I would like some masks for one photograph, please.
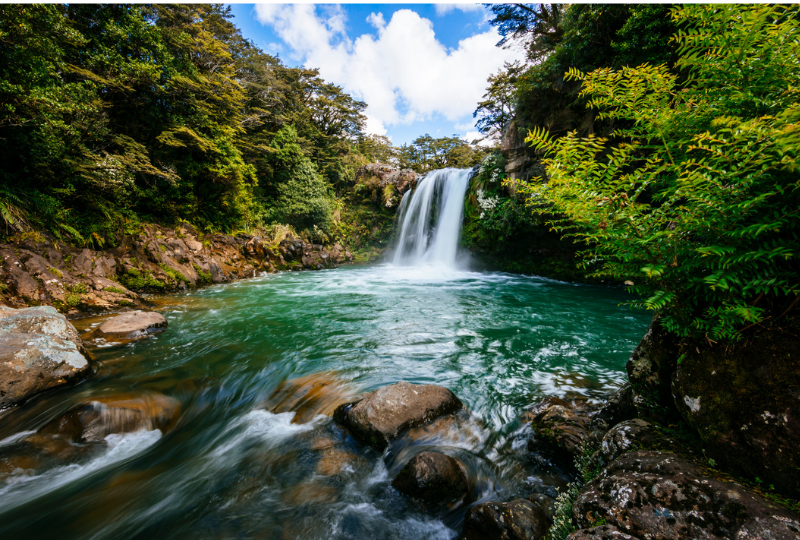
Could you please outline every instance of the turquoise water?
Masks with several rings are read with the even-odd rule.
[[[563,485],[569,477],[525,450],[526,428],[517,419],[520,412],[544,395],[601,399],[624,381],[624,364],[648,326],[649,316],[618,305],[626,299],[621,290],[499,273],[480,273],[428,268],[396,268],[386,265],[270,275],[151,300],[170,322],[166,333],[124,346],[94,345],[96,375],[81,385],[45,396],[0,418],[0,460],[13,454],[22,435],[37,429],[79,401],[117,393],[159,393],[179,399],[182,413],[173,428],[164,434],[157,430],[110,436],[107,447],[89,452],[75,462],[16,472],[0,479],[0,537],[5,538],[454,538],[465,509],[426,509],[395,491],[389,482],[409,456],[432,446],[462,458],[475,481],[470,500],[509,499]],[[457,394],[470,412],[449,437],[408,436],[381,454],[360,446],[319,412],[347,398],[400,380],[445,385]],[[317,406],[300,424],[292,407],[275,408],[274,391],[288,381],[289,394],[296,379],[328,385]],[[99,320],[76,321],[88,330]]]

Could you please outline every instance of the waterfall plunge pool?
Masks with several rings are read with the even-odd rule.
[[[110,440],[107,449],[72,462],[43,468],[0,470],[0,538],[303,538],[364,539],[455,538],[465,508],[431,512],[397,492],[389,482],[408,458],[421,449],[439,448],[463,459],[475,481],[474,500],[507,500],[564,484],[569,479],[547,463],[532,460],[526,449],[526,428],[517,421],[522,410],[545,395],[596,398],[604,397],[625,380],[624,363],[648,326],[649,315],[619,306],[626,298],[621,290],[499,273],[478,273],[437,266],[402,267],[383,265],[312,272],[282,273],[151,299],[170,322],[165,333],[123,346],[94,348],[96,375],[79,386],[47,395],[5,415],[0,423],[0,464],[8,462],[20,435],[38,429],[77,402],[114,393],[153,392],[179,399],[182,413],[170,432],[140,431]],[[417,437],[390,448],[385,456],[356,444],[326,416],[314,414],[330,403],[401,380],[445,385],[459,396],[472,415],[455,437],[444,439]],[[310,396],[309,388],[321,388],[315,408],[275,406],[275,393],[295,405]],[[304,423],[292,423],[302,413]]]

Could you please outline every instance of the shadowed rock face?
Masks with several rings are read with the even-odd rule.
[[[639,419],[635,419],[619,423],[606,433],[602,440],[600,452],[605,463],[609,463],[626,452],[643,448],[651,449],[655,448],[662,449],[671,447],[675,444],[664,435],[653,425],[646,421]]]
[[[0,408],[14,405],[37,393],[78,380],[89,374],[90,370],[89,362],[83,353],[84,349],[77,331],[69,322],[52,307],[38,307],[17,310],[0,306]]]
[[[538,540],[546,534],[549,526],[549,521],[543,510],[535,503],[525,499],[519,499],[506,503],[498,503],[492,502],[479,504],[471,508],[467,513],[465,517],[462,540]]]
[[[406,464],[392,483],[395,488],[405,494],[432,504],[445,504],[455,502],[464,498],[468,492],[468,482],[466,470],[458,460],[448,455],[437,452],[422,452],[413,458]]]
[[[167,321],[161,314],[154,312],[132,311],[114,317],[106,321],[95,331],[95,335],[104,339],[129,341],[146,337],[154,333],[160,332],[166,329]]]
[[[594,480],[581,491],[573,506],[573,516],[580,527],[591,527],[597,519],[605,519],[607,524],[632,537],[644,540],[667,540],[750,538],[767,539],[797,539],[800,535],[800,517],[735,483],[707,476],[700,467],[672,453],[653,451],[637,451],[624,454],[615,460]],[[603,538],[602,534],[583,538]]]
[[[569,402],[556,398],[545,398],[523,414],[523,421],[530,421],[531,425],[534,430],[534,437],[528,441],[528,450],[545,453],[557,461],[568,467],[573,466],[574,458],[582,453],[592,434],[592,418],[595,412],[594,408],[589,404],[578,402]]]
[[[334,419],[346,428],[361,442],[382,450],[393,440],[406,430],[459,410],[464,406],[459,399],[448,389],[435,385],[416,385],[404,382],[400,382],[380,389],[366,395],[362,400],[339,406],[334,413]]]
[[[673,377],[673,394],[675,403],[681,415],[698,433],[710,455],[723,466],[751,478],[758,477],[768,485],[772,484],[786,496],[800,498],[800,353],[797,336],[800,332],[800,322],[787,323],[783,328],[760,333],[732,346],[688,347]]]

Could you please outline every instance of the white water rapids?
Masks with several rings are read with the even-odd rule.
[[[449,168],[431,172],[420,181],[416,189],[405,193],[398,212],[399,236],[393,264],[397,266],[415,266],[426,265],[452,268],[456,266],[457,251],[462,225],[464,198],[469,182],[471,169],[457,169]]]

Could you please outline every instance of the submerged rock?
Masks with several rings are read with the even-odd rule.
[[[538,540],[546,534],[550,522],[543,510],[534,502],[524,499],[519,499],[506,503],[498,503],[494,502],[482,503],[470,508],[465,517],[464,526],[461,540]]]
[[[355,398],[353,390],[331,372],[321,372],[286,380],[280,384],[269,398],[264,402],[260,406],[274,413],[295,412],[292,423],[307,423],[318,415],[330,416],[338,406]]]
[[[36,433],[40,435],[53,435],[74,443],[100,442],[109,434],[158,429],[165,433],[171,428],[180,413],[181,406],[179,400],[160,394],[119,394],[110,396],[97,397],[73,407],[65,414],[47,424]]]
[[[624,533],[643,540],[671,539],[678,540],[712,540],[733,538],[784,539],[797,539],[800,535],[800,517],[738,484],[709,476],[698,466],[672,453],[646,450],[625,453],[615,460],[581,491],[573,506],[573,516],[580,527],[593,527],[599,518]],[[603,536],[583,536],[587,538],[603,538]],[[618,536],[607,536],[611,538],[626,538]]]
[[[358,401],[341,405],[334,411],[334,419],[346,428],[361,442],[382,450],[404,431],[461,409],[464,404],[449,390],[439,385],[417,385],[403,382],[398,383],[380,388]]]
[[[411,459],[403,468],[391,483],[394,487],[405,494],[432,504],[444,504],[456,502],[465,498],[468,493],[468,483],[467,472],[459,460],[439,452],[422,452]]]
[[[16,404],[37,393],[79,380],[90,373],[90,365],[83,353],[83,346],[76,329],[52,307],[42,307],[15,309],[0,307],[0,408]]]
[[[114,317],[103,323],[95,332],[95,336],[109,340],[120,340],[129,341],[143,338],[155,333],[163,331],[167,326],[167,322],[163,315],[155,312],[131,311]]]

